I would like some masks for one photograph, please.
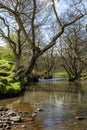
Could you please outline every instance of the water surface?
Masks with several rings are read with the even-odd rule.
[[[30,113],[34,113],[32,112],[37,111],[38,108],[42,108],[43,110],[42,112],[38,112],[37,115],[37,117],[41,124],[42,130],[87,130],[87,119],[83,120],[77,120],[76,117],[87,117],[87,84],[82,84],[79,82],[68,82],[67,80],[63,81],[65,80],[56,81],[58,80],[53,81],[49,80],[50,81],[41,81],[38,83],[33,84],[28,87],[27,88],[25,93],[23,97],[18,97],[20,98],[15,99],[16,101],[20,101],[20,104],[17,106],[17,102],[14,106],[19,107],[19,109],[21,104],[22,109],[25,109],[30,111]],[[7,101],[10,103],[11,102],[12,104],[12,100],[15,100],[13,99]],[[36,125],[36,130],[40,130],[39,129]],[[31,110],[29,107],[27,106],[31,106]],[[4,102],[6,103],[4,99]],[[33,130],[32,128],[31,130]]]
[[[27,102],[30,102],[33,107],[35,110],[39,107],[43,109],[44,111],[40,113],[38,113],[38,116],[41,122],[42,122],[43,128],[45,130],[85,130],[85,129],[87,130],[87,120],[81,120],[79,121],[75,118],[80,116],[83,117],[87,117],[87,86],[82,84],[78,82],[74,82],[62,81],[48,81],[46,82],[42,82],[35,84],[29,87],[24,96],[24,100]]]

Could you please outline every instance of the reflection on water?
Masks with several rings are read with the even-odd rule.
[[[21,97],[14,99],[2,100],[0,101],[0,105],[8,104],[14,108],[18,110],[27,111],[29,111],[30,115],[39,108],[42,108],[43,110],[42,112],[38,112],[37,115],[37,117],[40,122],[39,123],[41,124],[37,125],[37,123],[31,124],[31,127],[28,128],[28,130],[82,130],[87,130],[87,119],[83,120],[78,120],[75,118],[79,116],[86,117],[87,117],[87,86],[86,84],[82,84],[79,82],[69,82],[66,80],[65,82],[64,80],[58,81],[57,80],[53,81],[49,80],[49,81],[46,82],[46,81],[33,84],[27,87],[26,91],[23,97]],[[40,126],[39,125],[41,125],[41,129],[40,128]],[[32,128],[33,126],[34,128],[34,129]]]
[[[86,90],[87,88],[81,85],[81,83],[77,82],[73,82],[75,83],[71,82],[70,83],[67,81],[61,81],[63,82],[57,81],[59,82],[43,82],[42,84],[42,82],[35,84],[34,84],[30,86],[29,87],[25,93],[24,97],[26,102],[30,102],[32,105],[34,102],[34,105],[38,103],[42,104],[45,103],[58,105],[63,104],[70,104],[74,103],[74,104],[78,103],[82,103],[86,102],[87,93]]]
[[[87,120],[79,121],[76,120],[75,117],[80,116],[87,116],[87,87],[83,85],[79,82],[75,82],[61,81],[50,82],[52,81],[48,82],[40,82],[32,85],[28,87],[26,93],[25,91],[24,100],[25,102],[29,102],[34,109],[35,110],[39,107],[43,108],[44,111],[42,113],[38,113],[38,117],[40,120],[43,126],[43,129],[46,130],[87,130]]]

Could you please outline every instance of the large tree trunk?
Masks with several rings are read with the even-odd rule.
[[[15,59],[15,71],[18,71],[20,67],[19,68],[20,64],[20,60],[17,56]]]
[[[21,55],[20,54],[16,54],[14,55],[15,59],[15,69],[16,73],[20,68],[21,66]]]
[[[23,82],[25,79],[28,80],[29,80],[29,79],[31,76],[32,71],[35,65],[37,58],[37,57],[33,55],[31,61],[30,60],[29,64],[27,68],[19,68],[19,69],[14,76],[14,79],[16,79]],[[27,81],[26,80],[26,82],[27,82]]]
[[[35,65],[37,58],[36,56],[32,56],[31,62],[29,64],[25,74],[28,75],[31,73]]]

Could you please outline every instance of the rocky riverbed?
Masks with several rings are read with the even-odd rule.
[[[37,120],[36,119],[37,114],[36,112],[31,115],[26,111],[27,112],[21,111],[17,111],[17,112],[12,110],[11,108],[6,108],[8,107],[1,106],[0,109],[0,130],[11,130],[9,129],[14,130],[24,130],[22,129],[27,130],[32,130],[30,129],[35,130],[37,130],[39,127],[39,130],[43,130],[41,128],[41,126]],[[38,111],[43,111],[40,109],[38,109]]]

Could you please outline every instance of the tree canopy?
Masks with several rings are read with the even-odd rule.
[[[22,76],[27,75],[32,72],[32,70],[34,67],[38,57],[41,55],[57,43],[58,38],[63,34],[66,28],[79,20],[84,18],[84,22],[85,21],[87,12],[86,8],[86,4],[85,0],[79,0],[65,1],[66,3],[67,1],[67,7],[65,10],[61,11],[61,8],[64,1],[63,0],[48,0],[50,1],[44,0],[14,0],[8,0],[10,1],[5,0],[1,0],[0,3],[0,35],[10,46],[13,51],[15,58],[17,68],[17,72],[15,76],[24,77]],[[21,61],[22,54],[27,51],[28,53],[27,58],[25,58],[27,61],[27,65],[23,65],[22,68],[23,71],[19,71],[20,67],[22,62]],[[28,49],[26,51],[26,45]],[[60,10],[59,8],[60,6]]]

